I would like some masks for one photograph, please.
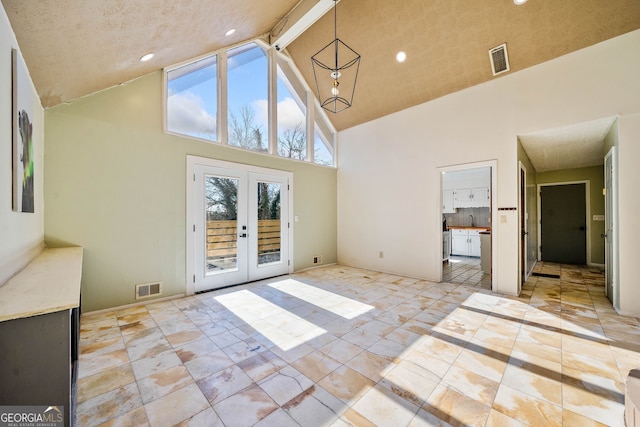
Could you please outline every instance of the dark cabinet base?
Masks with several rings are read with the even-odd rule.
[[[78,353],[78,309],[71,309],[35,316],[22,318],[0,322],[0,405],[53,406],[64,407],[65,426],[73,425],[74,404],[73,385],[75,381],[74,368]]]

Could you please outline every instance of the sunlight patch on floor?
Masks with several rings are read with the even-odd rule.
[[[293,279],[287,279],[270,284],[269,286],[316,306],[347,319],[353,319],[374,309],[375,307],[360,302],[298,281]]]
[[[327,331],[308,321],[247,290],[239,291],[215,297],[215,300],[222,304],[235,315],[241,319],[281,349],[286,351],[326,333]]]

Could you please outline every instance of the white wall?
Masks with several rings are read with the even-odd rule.
[[[640,171],[638,164],[640,160],[640,114],[621,116],[619,120],[618,161],[619,195],[619,225],[618,232],[619,250],[619,309],[621,314],[632,315],[640,318],[640,283],[637,266],[640,247],[638,243],[640,239],[640,197],[639,193]],[[640,91],[637,87],[634,92],[636,97],[640,98]],[[640,74],[636,69],[637,76]]]
[[[630,116],[640,113],[640,55],[631,54],[640,50],[640,31],[635,31],[556,59],[373,121],[344,131],[340,132],[338,183],[338,258],[341,263],[384,271],[400,273],[435,281],[440,280],[440,193],[437,167],[496,159],[498,180],[497,202],[499,208],[517,207],[517,135],[620,114],[621,118],[620,153],[623,160],[627,151],[637,163],[640,148],[633,146],[640,136],[640,129]],[[517,211],[500,211],[494,232],[497,240],[497,270],[494,275],[499,292],[517,293],[518,267],[518,242]],[[620,210],[632,208],[638,201],[629,199],[627,187],[621,186]],[[632,171],[620,165],[620,181],[631,179]],[[634,307],[629,310],[640,314],[640,297]],[[637,285],[630,282],[620,286],[636,289]],[[621,231],[628,220],[622,216],[620,222]],[[621,240],[621,254],[624,250],[625,241]],[[378,258],[379,251],[384,251],[384,258]],[[640,237],[637,227],[635,237]]]
[[[42,249],[44,232],[43,191],[43,136],[44,124],[43,111],[34,89],[32,93],[34,108],[33,127],[35,199],[35,213],[18,213],[12,211],[12,120],[12,107],[11,48],[17,48],[19,53],[18,45],[3,7],[0,7],[0,285],[23,267]]]

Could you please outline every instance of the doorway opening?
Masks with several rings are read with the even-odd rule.
[[[291,215],[290,189],[292,182],[292,173],[188,156],[187,181],[187,294],[210,290],[290,273],[291,269],[291,232],[289,219]]]
[[[441,281],[485,288],[495,290],[493,276],[496,266],[494,252],[496,237],[494,222],[496,182],[496,161],[488,161],[444,167],[439,168],[441,179],[441,222],[442,233],[441,250],[442,256]]]

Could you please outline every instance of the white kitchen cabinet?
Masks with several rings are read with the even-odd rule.
[[[449,230],[447,231],[443,231],[443,256],[442,260],[444,261],[448,261],[450,257],[451,251],[451,231]]]
[[[474,207],[490,207],[490,189],[487,187],[481,187],[479,188],[473,188],[472,190]]]
[[[468,188],[458,189],[454,191],[454,208],[463,208],[486,207],[490,207],[490,191],[488,187],[480,187],[476,188]]]
[[[480,246],[480,239],[479,230],[471,229],[454,229],[452,232],[452,255],[458,255],[479,257],[481,253]]]
[[[455,213],[454,200],[454,191],[452,190],[446,190],[444,191],[443,192],[443,213]]]
[[[481,243],[480,239],[479,230],[469,230],[469,256],[480,257],[481,255]]]

